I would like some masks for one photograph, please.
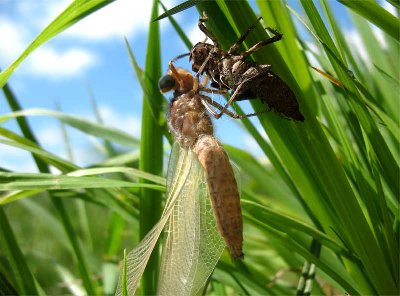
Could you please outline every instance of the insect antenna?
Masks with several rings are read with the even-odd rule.
[[[172,59],[169,63],[174,63],[179,59],[184,58],[182,57],[189,56],[190,54],[190,52],[186,53],[185,53],[177,56]]]

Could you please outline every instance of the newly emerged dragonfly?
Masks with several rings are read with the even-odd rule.
[[[207,112],[211,103],[218,108],[207,96],[200,94],[200,91],[207,91],[205,81],[200,85],[193,85],[193,76],[187,71],[172,66],[167,75],[160,79],[159,85],[162,91],[174,90],[174,96],[170,103],[169,126],[176,140],[171,153],[167,177],[167,195],[165,207],[160,220],[139,244],[127,257],[127,287],[129,295],[133,295],[138,287],[140,278],[143,273],[148,260],[163,229],[165,233],[158,286],[158,295],[194,295],[198,293],[215,267],[226,245],[227,245],[233,258],[242,257],[242,231],[243,231],[239,192],[232,168],[226,153],[220,143],[214,138],[212,122]],[[116,295],[122,295],[122,283],[120,278]]]
[[[242,34],[236,42],[230,47],[228,51],[223,50],[215,37],[204,25],[208,18],[204,12],[203,17],[199,19],[198,25],[200,30],[214,43],[212,44],[201,42],[195,44],[190,53],[182,54],[173,60],[189,55],[193,71],[197,72],[196,79],[201,74],[205,74],[212,79],[212,86],[219,88],[226,91],[232,90],[230,98],[226,105],[220,111],[216,117],[220,117],[233,102],[250,99],[259,98],[263,103],[267,105],[268,110],[274,111],[284,117],[298,121],[304,121],[304,117],[300,111],[296,96],[286,83],[272,71],[272,65],[264,65],[248,60],[249,56],[264,46],[281,40],[282,34],[270,28],[266,29],[274,35],[274,36],[265,40],[260,41],[244,52],[239,54],[238,50],[248,35],[256,26],[261,19],[260,18]]]

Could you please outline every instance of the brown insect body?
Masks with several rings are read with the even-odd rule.
[[[163,91],[174,89],[174,97],[170,102],[169,123],[170,129],[177,141],[184,147],[193,150],[196,154],[200,163],[204,169],[215,217],[217,222],[218,228],[226,243],[233,257],[236,258],[243,256],[242,250],[243,236],[243,225],[240,204],[240,197],[233,171],[227,155],[221,144],[214,138],[212,122],[202,101],[203,96],[199,95],[197,91],[193,90],[193,83],[185,70],[177,68],[177,75],[182,75],[180,83],[172,76],[176,75],[170,71],[167,75],[160,79],[160,87]],[[167,80],[171,81],[169,89],[165,88],[164,85]],[[172,80],[166,76],[173,77]]]
[[[304,121],[304,118],[299,109],[299,105],[295,95],[284,81],[271,71],[272,65],[261,65],[248,60],[249,55],[253,53],[263,46],[277,41],[281,39],[282,35],[274,30],[268,28],[275,36],[266,40],[261,41],[242,54],[235,54],[240,46],[251,30],[255,28],[256,23],[248,29],[228,51],[224,51],[220,46],[212,34],[206,28],[203,24],[208,18],[205,16],[199,20],[199,28],[213,41],[214,45],[202,42],[197,43],[192,49],[190,53],[190,59],[193,71],[197,71],[199,75],[205,73],[212,79],[212,86],[223,89],[229,89],[233,91],[227,107],[234,101],[258,98],[268,106],[268,109],[274,111],[287,118],[299,121]]]

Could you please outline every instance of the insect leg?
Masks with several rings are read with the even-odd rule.
[[[181,75],[180,76],[176,69],[174,65],[173,66],[173,61],[172,59],[169,63],[169,68],[171,71],[173,77],[179,84],[181,89],[182,87],[183,89],[184,84],[183,86],[183,81]]]
[[[240,46],[247,37],[250,32],[256,27],[258,23],[262,18],[263,17],[259,17],[239,38],[229,49],[228,52],[229,54],[233,54],[238,50]]]
[[[246,118],[259,115],[267,112],[270,110],[266,110],[258,112],[246,114],[238,114],[227,109],[224,109],[224,106],[221,105],[210,98],[206,96],[201,96],[201,101],[203,105],[204,105],[206,109],[214,118],[218,119],[223,115],[221,114],[225,114],[231,117],[231,118],[238,119]],[[212,109],[210,105],[214,106],[216,108],[221,111],[221,113],[217,113],[214,109]]]
[[[203,16],[199,19],[198,24],[199,29],[213,42],[214,46],[219,47],[218,43],[216,39],[212,33],[205,27],[203,23],[207,21],[208,19],[208,18],[204,11],[203,14]]]
[[[232,105],[236,98],[240,93],[243,90],[245,83],[241,83],[235,90],[228,101],[222,109],[220,109],[220,113],[217,115],[220,116],[215,118],[217,118],[221,117],[227,110],[228,107]]]
[[[201,91],[202,90],[208,89],[204,87],[206,86],[206,85],[209,79],[209,78],[206,74],[203,80],[200,84]]]
[[[197,92],[199,84],[199,78],[204,69],[206,65],[210,59],[211,57],[211,52],[204,61],[202,65],[200,67],[196,75],[194,76],[193,81],[193,89],[196,93]]]
[[[220,94],[224,95],[228,93],[228,90],[222,89],[213,89],[202,87],[200,90],[204,92],[205,92],[213,94]]]
[[[271,33],[275,35],[272,37],[259,42],[254,45],[249,49],[243,53],[241,54],[242,58],[245,58],[261,48],[262,47],[266,45],[271,44],[280,40],[281,40],[283,35],[277,31],[271,28],[267,27],[267,30],[271,32]]]
[[[185,53],[177,56],[173,58],[170,62],[170,63],[174,63],[179,59],[184,58],[182,57],[189,56],[190,54],[190,52],[186,53]]]

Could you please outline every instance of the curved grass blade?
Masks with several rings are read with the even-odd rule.
[[[13,231],[10,224],[3,207],[0,206],[0,234],[2,238],[0,244],[3,254],[5,253],[6,257],[10,264],[15,276],[18,293],[22,294],[26,294],[37,295],[39,291],[35,285],[35,279],[28,265],[18,244]],[[2,288],[3,291],[3,285]]]
[[[113,128],[107,127],[101,124],[94,123],[86,119],[75,116],[68,115],[61,112],[38,108],[33,108],[7,114],[0,117],[0,123],[4,122],[10,119],[24,116],[49,116],[54,117],[58,119],[62,122],[83,132],[95,136],[100,137],[107,140],[115,142],[132,147],[137,147],[139,142],[139,141],[130,135],[120,130]]]
[[[165,12],[156,18],[151,22],[154,22],[160,20],[166,17],[172,16],[172,15],[187,9],[198,4],[199,3],[204,0],[189,0],[178,5]]]
[[[61,175],[45,174],[33,173],[35,174],[13,173],[0,173],[0,191],[19,190],[39,190],[43,189],[48,190],[74,189],[91,188],[116,188],[120,187],[139,188],[146,188],[160,191],[164,191],[164,186],[148,184],[146,183],[137,183],[120,180],[100,178],[98,177],[88,177],[78,176],[80,177]]]
[[[361,1],[339,0],[339,2],[348,7],[365,18],[367,20],[374,24],[398,41],[400,40],[399,35],[399,28],[400,24],[399,19],[394,16],[387,11],[374,1],[370,0]]]

